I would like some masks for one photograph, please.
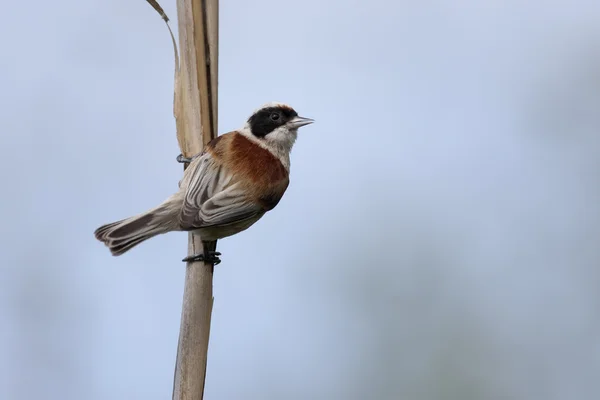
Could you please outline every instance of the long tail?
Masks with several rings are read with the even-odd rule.
[[[126,252],[140,243],[157,235],[166,233],[172,231],[179,230],[178,216],[181,206],[174,202],[173,199],[169,199],[157,207],[142,214],[101,226],[94,233],[96,238],[104,243],[115,257]]]

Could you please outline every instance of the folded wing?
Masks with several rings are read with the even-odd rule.
[[[187,230],[226,225],[254,218],[265,211],[261,206],[249,200],[242,189],[240,183],[235,180],[233,175],[222,165],[217,164],[210,153],[206,153],[193,161],[187,169],[181,185],[185,192],[183,205],[180,217],[181,228]]]

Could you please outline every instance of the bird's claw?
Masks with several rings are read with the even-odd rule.
[[[179,154],[176,159],[178,163],[190,163],[192,160],[192,158],[184,157],[183,154]]]
[[[219,257],[222,253],[215,251],[208,251],[206,255],[205,254],[201,254],[191,255],[187,257],[186,257],[181,261],[186,262],[190,262],[201,261],[207,263],[213,264],[214,265],[218,265],[221,261]]]

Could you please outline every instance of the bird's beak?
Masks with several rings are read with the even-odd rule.
[[[313,123],[314,121],[313,119],[296,116],[291,120],[287,123],[290,128],[295,129]]]

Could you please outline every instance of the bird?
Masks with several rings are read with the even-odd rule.
[[[94,237],[106,245],[114,256],[119,256],[152,237],[174,231],[187,231],[199,236],[203,244],[203,252],[183,258],[184,262],[203,261],[215,265],[221,262],[220,253],[216,251],[216,240],[231,236],[249,228],[279,203],[289,184],[290,153],[296,140],[299,128],[313,123],[314,119],[302,117],[289,105],[278,102],[270,102],[256,109],[241,128],[218,136],[206,145],[203,152],[190,158],[179,155],[176,160],[183,163],[189,163],[180,182],[178,191],[156,207],[141,214],[104,225],[95,230]]]

